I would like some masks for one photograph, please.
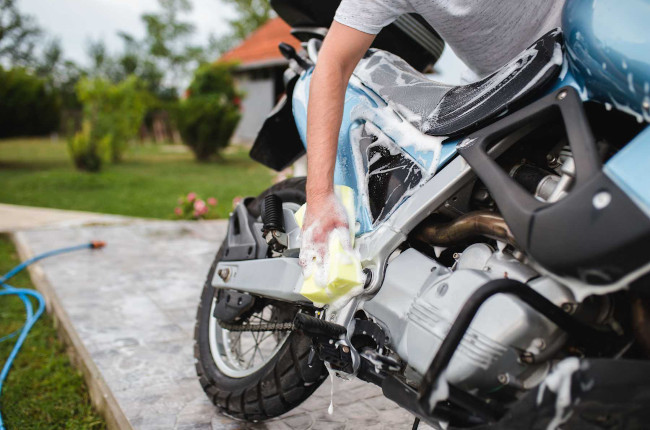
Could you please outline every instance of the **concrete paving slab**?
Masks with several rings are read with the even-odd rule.
[[[121,416],[110,420],[113,428],[160,429],[266,429],[270,430],[313,429],[408,429],[412,424],[413,416],[382,396],[380,389],[360,381],[336,381],[334,415],[327,414],[331,384],[329,379],[302,405],[282,417],[260,424],[242,423],[218,414],[200,387],[194,371],[193,338],[194,315],[206,274],[216,251],[226,232],[226,222],[178,222],[150,221],[121,225],[92,225],[30,230],[14,234],[23,258],[58,247],[74,245],[96,239],[107,241],[107,248],[97,251],[81,251],[44,260],[34,269],[41,282],[48,285],[50,306],[53,299],[60,308],[56,318],[66,320],[83,358],[90,362],[91,377],[101,382],[104,397],[114,402],[112,413]]]
[[[94,223],[99,224],[112,224],[134,222],[138,218],[88,212],[66,210],[38,207],[4,204],[0,204],[0,232],[9,232],[37,228],[75,226]]]

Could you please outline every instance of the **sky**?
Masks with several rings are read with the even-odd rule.
[[[33,16],[40,27],[44,29],[49,37],[58,37],[61,41],[65,57],[79,63],[87,65],[86,47],[89,39],[96,40],[101,38],[105,41],[110,52],[115,52],[121,49],[122,43],[116,32],[125,31],[139,38],[144,35],[144,25],[140,19],[141,14],[158,10],[157,0],[17,0],[19,11]],[[210,33],[223,34],[227,29],[227,19],[234,17],[234,10],[217,0],[193,0],[194,8],[191,14],[186,19],[197,27],[195,43],[206,44]]]

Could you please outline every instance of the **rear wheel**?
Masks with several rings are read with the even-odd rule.
[[[311,367],[307,365],[311,344],[310,339],[294,331],[240,331],[247,325],[253,326],[261,324],[291,322],[299,309],[292,304],[260,298],[256,299],[255,307],[246,315],[242,326],[236,328],[219,322],[213,315],[216,302],[214,289],[211,284],[216,267],[222,256],[223,244],[211,267],[201,296],[195,329],[195,347],[196,369],[201,385],[214,404],[223,412],[233,417],[250,421],[265,420],[282,414],[294,408],[311,395],[327,376],[326,368],[320,360],[314,359]],[[266,195],[272,193],[281,197],[286,207],[296,210],[305,202],[305,178],[292,178],[270,188],[248,204],[248,211],[257,217],[260,212],[260,204]]]

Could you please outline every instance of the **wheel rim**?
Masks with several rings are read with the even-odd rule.
[[[255,332],[246,331],[232,332],[221,327],[213,314],[217,299],[214,299],[211,306],[209,327],[210,351],[213,359],[219,370],[228,376],[235,378],[241,378],[251,375],[260,369],[272,359],[288,339],[290,332],[275,332],[271,331]],[[255,313],[247,320],[253,324],[268,322],[274,322],[272,305],[268,305],[259,312]]]
[[[252,332],[248,331],[232,332],[220,326],[214,314],[216,303],[216,297],[211,303],[209,326],[209,343],[212,359],[221,372],[232,378],[242,378],[253,374],[269,362],[277,353],[288,339],[290,332],[267,331],[263,332]],[[269,304],[260,311],[252,314],[248,319],[249,323],[254,324],[268,322],[278,322],[278,313],[273,304]],[[301,207],[295,203],[283,203],[283,208],[289,209],[295,212]]]

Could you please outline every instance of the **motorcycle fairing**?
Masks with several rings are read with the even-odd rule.
[[[558,90],[506,117],[468,136],[458,147],[460,153],[487,187],[520,245],[540,264],[554,273],[594,285],[607,285],[644,266],[650,253],[650,220],[633,202],[629,197],[604,174],[595,142],[578,94],[573,88],[567,87]],[[575,184],[568,196],[552,204],[537,200],[507,174],[484,150],[490,145],[523,125],[541,121],[557,122],[559,117],[562,121],[575,161],[576,173]],[[598,205],[595,200],[600,193],[608,199],[606,204]]]
[[[571,0],[566,2],[562,18],[562,28],[565,33],[566,47],[570,68],[580,86],[584,88],[585,96],[633,116],[640,122],[650,122],[650,57],[648,47],[650,43],[650,33],[648,23],[650,16],[650,8],[646,0]]]
[[[419,186],[455,154],[455,142],[442,144],[443,138],[424,135],[409,123],[405,121],[384,101],[358,80],[353,78],[347,88],[341,128],[339,134],[337,156],[334,178],[334,184],[347,186],[355,190],[355,208],[358,224],[357,235],[372,231],[380,221],[384,219]],[[301,139],[306,142],[307,107],[312,70],[304,73],[296,84],[293,100],[293,112]],[[378,146],[383,146],[382,153],[393,155],[392,161],[383,160],[380,164],[376,164],[381,158]],[[373,186],[369,187],[369,165],[373,165],[373,173],[384,176],[373,178]],[[389,201],[395,204],[387,208],[385,196],[390,196]],[[368,157],[368,149],[371,145],[376,149],[371,149],[374,159]],[[408,178],[406,187],[400,178]],[[373,198],[374,216],[370,201]],[[379,142],[374,146],[372,140]],[[399,146],[396,142],[403,142]]]
[[[650,163],[650,127],[646,127],[641,133],[606,163],[604,170],[605,174],[623,190],[649,218],[650,216],[650,170],[648,167]]]
[[[502,113],[552,80],[560,72],[562,61],[561,31],[553,29],[502,69],[479,83],[458,87],[451,87],[429,80],[396,56],[383,51],[371,50],[356,68],[346,91],[343,116],[338,140],[337,161],[335,169],[335,184],[348,186],[354,189],[358,227],[357,236],[372,231],[424,183],[455,155],[457,141],[443,136],[430,135],[444,129],[455,135],[470,130]],[[302,74],[293,91],[293,113],[300,137],[306,146],[307,105],[313,68]]]

